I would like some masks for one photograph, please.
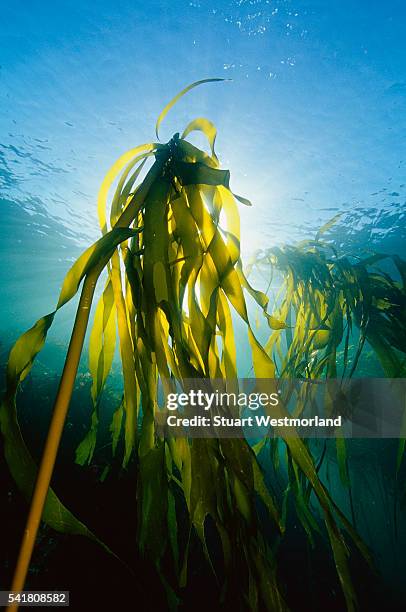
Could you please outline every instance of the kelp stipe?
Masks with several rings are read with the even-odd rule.
[[[220,169],[214,149],[216,129],[208,119],[197,118],[166,144],[148,143],[123,154],[106,176],[99,194],[98,209],[102,238],[83,254],[67,274],[57,308],[73,297],[83,279],[87,301],[91,295],[87,292],[103,267],[107,267],[107,283],[97,306],[89,347],[89,365],[93,380],[91,428],[77,450],[76,460],[81,464],[90,463],[96,446],[100,399],[112,362],[117,326],[124,387],[123,399],[113,415],[111,426],[113,453],[121,435],[124,440],[123,466],[134,456],[138,475],[138,545],[141,552],[153,561],[168,591],[169,600],[174,603],[187,581],[190,540],[197,537],[213,574],[218,574],[217,562],[212,557],[206,534],[208,516],[216,530],[222,551],[225,580],[219,594],[223,603],[229,602],[233,590],[249,609],[286,610],[286,605],[278,584],[276,564],[261,528],[255,500],[261,499],[276,530],[282,535],[285,528],[284,516],[267,486],[255,452],[245,440],[160,438],[155,433],[154,414],[157,408],[159,380],[170,391],[173,379],[201,378],[236,379],[236,349],[230,304],[246,326],[256,378],[273,378],[278,373],[273,356],[258,341],[249,323],[244,290],[255,297],[272,331],[290,328],[282,313],[268,313],[268,296],[250,287],[240,260],[240,228],[236,199],[245,205],[250,202],[230,192],[230,172]],[[320,480],[313,458],[304,442],[297,437],[283,438],[289,462],[291,485],[296,495],[298,514],[305,518],[308,536],[315,527],[309,500],[312,490],[319,501],[348,610],[355,610],[356,599],[348,568],[348,549],[340,524],[369,561],[367,550]],[[16,418],[15,397],[19,383],[26,377],[53,321],[54,311],[18,340],[9,357],[7,389],[0,416],[9,467],[17,483],[28,499],[33,491],[36,469],[23,442]],[[44,507],[43,520],[59,531],[96,537],[66,509],[50,489]],[[204,153],[185,139],[194,129],[203,132],[209,141],[210,154]],[[21,590],[30,556],[29,545],[20,559],[13,588]],[[189,538],[181,545],[177,536],[179,503],[187,515]],[[171,101],[159,117],[156,128],[178,97],[202,82],[196,82]],[[106,210],[110,189],[117,180],[108,220]],[[169,577],[165,572],[166,559],[171,559],[174,570]],[[150,159],[154,161],[142,181],[141,175]],[[84,326],[89,311],[79,319]],[[29,531],[30,547],[36,534]],[[219,226],[224,216],[227,227]],[[46,494],[46,478],[41,497]]]

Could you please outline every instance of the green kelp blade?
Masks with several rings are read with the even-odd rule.
[[[36,356],[43,348],[47,333],[52,324],[55,315],[55,311],[38,320],[35,325],[19,337],[11,350],[7,365],[7,389],[9,393],[15,393],[17,389],[18,384],[27,376],[31,369]]]
[[[350,487],[350,482],[347,461],[347,451],[346,442],[345,438],[336,438],[336,452],[339,470],[339,474],[341,482],[345,487]]]
[[[321,531],[310,509],[310,506],[307,499],[304,494],[299,471],[297,464],[290,459],[288,464],[288,468],[290,487],[293,493],[296,512],[299,520],[306,533],[312,548],[314,547],[313,531],[317,532],[321,535]]]
[[[89,342],[89,369],[92,379],[91,395],[93,406],[90,429],[76,451],[76,462],[81,465],[91,462],[96,445],[99,417],[99,403],[104,386],[112,365],[116,342],[116,310],[114,300],[114,296],[111,279],[109,277],[104,290],[97,305]]]
[[[200,162],[191,163],[180,161],[176,161],[174,164],[174,170],[182,185],[185,186],[195,186],[200,184],[217,186],[222,185],[229,188],[230,172],[227,170],[222,170],[208,166]]]
[[[190,163],[200,162],[205,164],[213,168],[219,168],[219,163],[210,155],[198,148],[188,141],[180,138],[177,142],[177,148],[180,154],[182,161]]]
[[[351,612],[357,608],[356,597],[350,574],[348,562],[349,552],[343,537],[334,519],[331,506],[332,504],[330,496],[319,479],[313,461],[309,452],[301,439],[294,437],[285,440],[291,454],[297,464],[306,476],[313,488],[318,498],[324,513],[324,517],[333,553],[337,571],[346,602],[348,611]]]
[[[252,206],[252,202],[248,199],[242,196],[233,193],[234,198],[244,205],[250,207]]]
[[[124,412],[123,400],[118,408],[115,412],[114,412],[109,430],[110,430],[112,441],[112,453],[113,457],[115,456],[121,432]]]
[[[20,337],[11,350],[7,366],[7,389],[0,408],[0,425],[2,434],[4,438],[5,454],[10,471],[20,491],[28,501],[31,497],[37,473],[37,467],[26,446],[20,430],[17,418],[15,399],[19,384],[27,375],[31,369],[36,356],[44,345],[47,333],[52,323],[56,311],[69,301],[77,292],[81,281],[95,266],[107,261],[118,244],[135,234],[134,230],[119,228],[111,231],[89,248],[75,263],[66,275],[55,311],[42,318],[29,330]],[[99,541],[62,503],[50,488],[46,501],[42,518],[45,522],[57,531],[86,535],[94,540]],[[106,550],[108,548],[100,542]]]
[[[115,309],[114,295],[112,283],[110,278],[108,278],[105,288],[96,308],[93,325],[89,341],[89,370],[92,377],[92,386],[91,393],[94,407],[96,406],[103,389],[113,361],[116,341]]]
[[[284,527],[283,522],[280,516],[279,511],[273,498],[266,485],[262,469],[257,460],[254,456],[252,462],[254,478],[254,484],[255,490],[258,495],[267,508],[270,515],[276,524],[281,534],[284,532]],[[265,441],[264,437],[263,441]]]
[[[98,414],[95,409],[92,414],[91,421],[91,426],[85,437],[79,445],[76,450],[75,457],[75,462],[80,465],[90,464],[96,447],[97,435],[99,419]]]
[[[168,488],[168,497],[167,520],[167,526],[169,539],[172,551],[173,559],[175,567],[175,572],[178,577],[179,573],[179,556],[178,533],[178,529],[176,507],[175,497],[170,488]]]
[[[19,489],[23,494],[28,502],[32,495],[37,474],[37,466],[30,454],[23,439],[17,419],[14,397],[6,397],[2,403],[0,411],[0,423],[4,441],[5,456],[11,473]],[[106,548],[91,531],[64,506],[50,487],[47,497],[42,519],[52,528],[60,532],[86,536],[102,544]]]
[[[116,247],[122,242],[135,235],[141,231],[141,228],[134,229],[124,228],[114,228],[98,240],[81,255],[68,272],[64,280],[56,309],[57,310],[70,300],[77,292],[80,282],[89,271],[95,266],[103,262],[103,258],[107,262],[113,254]]]
[[[191,84],[185,88],[174,97],[164,108],[160,114],[157,120],[155,128],[157,138],[159,139],[159,128],[163,120],[171,109],[177,102],[178,100],[191,90],[200,85],[205,83],[214,82],[219,82],[228,80],[230,79],[218,78],[210,78],[197,81]]]
[[[165,466],[165,443],[161,441],[157,446],[148,450],[140,459],[140,473],[138,485],[139,512],[138,535],[138,541],[141,552],[151,557],[158,565],[160,559],[163,554],[168,537],[167,530],[168,501],[167,492],[167,476]]]
[[[122,365],[124,388],[124,396],[123,403],[125,414],[125,455],[123,461],[123,466],[126,466],[130,458],[134,446],[137,426],[137,415],[138,399],[137,386],[134,365],[134,348],[128,323],[127,306],[123,293],[122,281],[120,271],[120,256],[118,250],[113,255],[111,269],[111,278],[113,289],[116,308],[120,354]]]
[[[371,570],[372,570],[376,573],[377,572],[375,563],[374,562],[372,554],[367,545],[365,544],[360,536],[333,499],[331,499],[332,504],[335,513],[338,517],[344,528],[347,532],[368,564]]]
[[[401,467],[405,451],[405,447],[406,439],[404,438],[403,438],[399,440],[397,455],[396,468],[396,473],[398,474]]]
[[[265,551],[261,550],[263,547],[258,546],[254,539],[250,541],[249,546],[250,557],[252,560],[249,567],[250,575],[254,574],[254,569],[258,577],[261,595],[261,600],[262,606],[250,608],[250,610],[265,610],[268,612],[288,612],[289,609],[280,591],[276,568],[274,563],[269,564],[268,559],[271,555],[269,549]],[[254,596],[254,604],[255,606],[257,597]]]
[[[281,321],[274,316],[268,313],[267,310],[269,299],[267,295],[261,291],[254,289],[249,282],[243,270],[242,265],[240,260],[237,264],[237,271],[242,287],[246,289],[260,307],[261,308],[270,328],[274,330],[282,330],[288,327],[285,322]]]
[[[17,419],[15,398],[9,396],[3,399],[0,409],[0,427],[4,440],[4,454],[12,476],[19,490],[28,503],[31,499],[37,475],[37,466],[25,444]],[[122,559],[117,555],[66,507],[50,486],[43,511],[42,519],[48,526],[58,532],[66,534],[85,536],[99,545],[108,553],[125,565]]]
[[[216,525],[217,529],[221,527],[216,500],[216,490],[219,484],[219,469],[216,465],[211,450],[218,445],[218,441],[214,440],[200,439],[196,438],[192,440],[191,451],[191,486],[189,515],[203,547],[204,553],[209,564],[214,574],[215,572],[207,545],[204,528],[206,517],[210,514]]]

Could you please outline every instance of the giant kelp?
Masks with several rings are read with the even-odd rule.
[[[91,392],[93,410],[90,429],[77,450],[76,461],[84,466],[92,460],[97,441],[100,399],[111,368],[117,335],[123,375],[123,396],[111,419],[112,453],[117,453],[119,439],[123,439],[123,468],[134,464],[138,475],[138,544],[140,552],[153,561],[167,589],[172,606],[187,580],[190,541],[199,539],[209,568],[218,575],[220,562],[225,574],[221,597],[225,603],[236,591],[247,609],[285,610],[286,604],[277,579],[277,567],[259,519],[257,500],[261,500],[277,532],[284,534],[284,515],[267,485],[254,448],[242,439],[193,439],[160,437],[155,430],[155,416],[159,402],[159,385],[167,392],[190,378],[235,380],[237,375],[234,318],[238,317],[245,323],[255,377],[272,379],[281,374],[308,375],[314,352],[324,350],[317,361],[319,374],[325,366],[333,377],[340,332],[337,320],[344,316],[349,327],[353,315],[364,337],[368,330],[364,305],[360,305],[361,267],[353,278],[353,288],[338,288],[330,281],[331,265],[324,258],[322,244],[299,250],[267,252],[258,264],[270,263],[286,273],[287,292],[275,312],[268,312],[268,296],[250,286],[240,259],[240,228],[237,202],[249,206],[249,201],[231,192],[229,170],[221,170],[214,148],[217,128],[207,119],[197,118],[166,144],[154,142],[138,146],[121,157],[109,171],[99,192],[98,209],[102,237],[78,259],[66,276],[55,311],[42,318],[17,341],[10,354],[7,372],[7,389],[0,414],[7,461],[17,484],[29,499],[34,487],[36,468],[23,441],[16,417],[15,399],[19,385],[28,374],[52,324],[56,311],[74,296],[83,282],[80,303],[57,402],[68,404],[96,282],[105,269],[105,286],[96,308],[89,346],[89,366],[93,381]],[[312,492],[319,503],[348,609],[357,607],[348,565],[349,548],[342,529],[369,560],[369,553],[319,478],[317,467],[307,446],[299,437],[286,437],[279,431],[288,459],[291,484],[302,521],[311,538],[311,529],[316,527],[309,500]],[[379,335],[374,347],[381,356],[400,318],[396,310],[398,285],[384,283],[385,275],[375,281],[375,294],[363,292],[371,304],[386,303],[386,336]],[[50,488],[42,514],[43,520],[56,530],[98,538],[66,508]],[[260,306],[271,332],[268,345],[262,346],[251,327],[246,302],[247,291]],[[195,130],[206,135],[211,153],[197,149],[186,137]],[[222,560],[215,558],[207,535],[208,521],[214,526],[222,551]],[[191,85],[170,102],[158,119],[156,130],[176,99],[201,82]],[[287,339],[287,354],[283,355],[281,340],[284,333]],[[343,279],[350,269],[340,262]],[[188,532],[188,538],[178,538],[180,529]],[[186,526],[180,516],[187,516]]]

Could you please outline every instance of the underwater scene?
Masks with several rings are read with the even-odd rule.
[[[0,44],[0,373],[0,607],[10,611],[25,607],[68,606],[74,610],[217,610],[294,612],[399,611],[406,609],[406,393],[406,5],[400,0],[315,0],[135,1],[19,1],[1,3]]]

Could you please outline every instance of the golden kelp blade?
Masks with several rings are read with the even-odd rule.
[[[114,181],[121,170],[135,158],[138,161],[145,157],[157,147],[154,143],[147,143],[134,148],[128,151],[119,158],[111,167],[104,178],[98,194],[98,215],[100,227],[104,235],[108,230],[106,216],[106,210],[108,193]]]
[[[113,287],[110,279],[108,279],[105,288],[97,306],[95,314],[93,327],[89,342],[89,370],[92,376],[93,382],[91,392],[94,407],[98,404],[100,396],[111,368],[115,349],[116,332],[115,323],[115,308]]]
[[[212,82],[217,82],[229,80],[230,79],[218,78],[210,78],[197,81],[186,87],[169,102],[162,111],[159,116],[156,123],[155,130],[157,138],[159,139],[159,129],[160,125],[167,114],[172,107],[176,104],[178,100],[182,97],[188,92],[194,88],[202,84]]]
[[[204,118],[197,118],[188,124],[181,136],[182,139],[185,139],[187,135],[193,131],[198,131],[202,132],[206,136],[210,146],[213,160],[218,166],[218,160],[217,156],[215,152],[215,142],[217,134],[217,130],[214,124],[210,121]]]
[[[99,405],[101,394],[112,365],[116,342],[116,312],[113,289],[111,281],[109,277],[104,290],[97,305],[92,329],[89,342],[89,371],[92,377],[91,395],[93,404],[93,413],[91,419],[91,428],[77,449],[76,454],[76,462],[82,465],[91,461],[96,446],[97,432],[99,417]]]
[[[332,227],[336,224],[338,220],[342,217],[343,213],[339,213],[336,215],[319,229],[316,235],[315,240],[318,241],[321,235],[325,233]]]

